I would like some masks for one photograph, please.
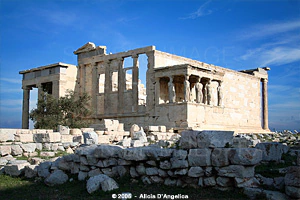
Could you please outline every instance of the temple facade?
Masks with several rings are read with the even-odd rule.
[[[90,108],[93,112],[90,118],[95,125],[104,119],[117,119],[124,124],[127,131],[134,123],[141,126],[164,125],[170,131],[178,132],[185,129],[204,130],[233,130],[241,133],[254,132],[269,132],[268,123],[268,99],[267,91],[268,67],[241,71],[236,71],[159,51],[154,46],[150,46],[113,54],[106,54],[106,46],[96,46],[89,42],[74,52],[78,59],[77,66],[62,63],[58,63],[19,72],[23,75],[23,105],[22,128],[28,128],[29,117],[29,103],[30,89],[37,86],[39,95],[43,91],[53,94],[57,98],[64,95],[67,89],[74,90],[77,95],[85,93],[91,96]]]

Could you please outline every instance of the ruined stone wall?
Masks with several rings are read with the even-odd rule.
[[[222,79],[222,86],[223,96],[222,105],[218,105],[217,88],[219,84],[213,80],[211,85],[212,91],[212,96],[211,105],[199,104],[193,102],[195,99],[195,92],[194,87],[191,91],[191,101],[187,104],[186,109],[179,107],[174,111],[180,115],[176,117],[176,124],[186,128],[190,127],[195,129],[234,130],[244,132],[265,132],[262,128],[261,107],[261,78],[250,75],[232,70],[223,68],[182,57],[158,51],[155,51],[154,56],[154,68],[162,68],[167,67],[169,71],[172,71],[172,65],[185,64],[196,66],[223,74]],[[168,105],[158,106],[155,113],[160,117],[157,121],[163,121],[167,124],[175,124],[171,122],[172,118],[162,115],[173,106]],[[207,78],[212,78],[208,73]],[[187,71],[182,73],[191,73]]]

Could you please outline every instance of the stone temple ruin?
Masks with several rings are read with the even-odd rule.
[[[23,101],[22,128],[26,129],[29,125],[29,106],[30,90],[37,87],[39,99],[45,90],[57,98],[64,95],[67,89],[74,90],[77,95],[85,92],[92,97],[90,106],[93,112],[91,119],[95,128],[105,119],[115,119],[124,124],[125,130],[129,130],[133,124],[139,124],[140,126],[163,125],[171,132],[180,132],[185,129],[204,130],[233,130],[241,133],[254,132],[260,133],[269,132],[268,122],[267,82],[268,78],[268,67],[241,71],[236,71],[155,50],[155,46],[150,46],[113,54],[106,54],[106,46],[96,46],[89,42],[74,52],[78,58],[78,66],[62,63],[58,63],[27,70],[19,72],[23,75],[22,87],[23,91]],[[141,58],[148,61],[143,67]],[[125,61],[132,62],[129,67],[125,65]],[[142,77],[146,79],[146,84],[142,84]]]

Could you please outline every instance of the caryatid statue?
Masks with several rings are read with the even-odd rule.
[[[211,105],[212,94],[211,81],[212,80],[208,80],[208,81],[205,87],[206,95],[207,104],[210,105]]]
[[[184,98],[185,102],[189,102],[190,100],[190,83],[188,79],[189,79],[189,76],[187,75],[185,76],[184,87]]]
[[[170,79],[168,83],[169,100],[169,103],[171,103],[175,102],[175,98],[176,98],[175,94],[175,90],[173,82],[173,78],[172,76],[168,78],[170,78]]]
[[[195,85],[196,93],[196,103],[202,103],[203,99],[203,95],[202,91],[203,87],[202,83],[201,82],[200,83],[201,79],[200,77],[198,81]]]
[[[222,81],[219,81],[219,84],[217,88],[218,100],[218,106],[222,106],[223,95],[222,86]]]

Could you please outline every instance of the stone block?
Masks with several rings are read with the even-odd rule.
[[[15,141],[23,142],[24,143],[33,142],[33,134],[16,134],[15,137]]]
[[[0,146],[0,154],[1,156],[10,155],[11,153],[11,146],[10,145],[6,145],[4,146]]]
[[[68,181],[68,175],[67,175],[61,170],[56,170],[48,176],[44,181],[45,184],[49,186],[60,185]]]
[[[22,155],[23,151],[21,147],[19,146],[21,145],[11,145],[11,153],[13,156]]]
[[[15,138],[14,134],[16,133],[16,129],[0,129],[0,142],[13,141],[15,140]]]
[[[289,186],[285,186],[285,193],[290,197],[293,199],[300,199],[300,187]]]
[[[246,167],[242,165],[228,165],[230,166],[222,167],[217,169],[218,173],[219,176],[228,177],[233,177],[244,178],[253,177],[254,175],[254,166]]]
[[[204,170],[200,167],[191,167],[188,172],[188,176],[193,177],[197,177],[204,176]]]
[[[28,152],[29,153],[34,152],[36,148],[36,144],[34,143],[30,143],[26,144],[22,144],[20,145],[24,152]]]
[[[68,142],[72,143],[73,141],[74,136],[73,135],[63,134],[61,136],[61,142],[63,143],[67,143]]]
[[[110,136],[106,135],[98,135],[98,144],[110,144]]]
[[[25,177],[28,178],[33,178],[37,176],[37,165],[27,165],[29,166],[25,166],[24,170],[25,174]]]
[[[123,147],[122,149],[120,146],[106,145],[100,145],[96,147],[93,152],[93,156],[97,158],[112,158],[117,158],[121,156]]]
[[[57,142],[61,142],[61,134],[58,132],[55,132],[51,133],[39,133],[33,134],[34,143],[35,142],[40,143]]]
[[[184,131],[181,133],[181,137],[179,142],[179,146],[183,149],[192,149],[197,148],[198,143],[197,142],[197,135],[200,133],[196,131]]]
[[[170,159],[171,163],[171,169],[186,168],[190,165],[188,163],[187,160],[181,160],[174,158],[172,158]]]
[[[285,181],[285,185],[289,186],[293,186],[298,187],[300,188],[300,166],[290,166],[292,167],[288,167],[287,172],[284,178]]]
[[[83,135],[84,139],[84,143],[89,145],[94,144],[98,144],[98,135],[93,131],[89,132],[84,132]]]
[[[232,149],[226,148],[217,148],[213,149],[211,157],[212,165],[212,166],[223,167],[221,166],[226,166],[230,164],[229,161],[229,154],[231,150]]]
[[[38,176],[43,177],[47,177],[50,173],[50,169],[51,165],[52,165],[50,161],[45,161],[47,162],[43,162],[39,164],[37,168],[38,174]]]
[[[21,175],[24,171],[25,166],[27,166],[31,164],[24,160],[16,160],[12,162],[10,162],[12,163],[5,166],[4,167],[5,173],[11,176],[17,176]]]
[[[67,126],[58,125],[58,132],[62,135],[66,135],[70,134],[70,128]]]
[[[135,148],[130,148],[124,149],[122,152],[122,156],[120,157],[126,160],[134,161],[138,161],[147,160],[147,157],[143,148],[144,147],[139,147]]]
[[[159,126],[159,132],[166,132],[166,126]]]
[[[201,131],[197,136],[197,147],[199,148],[218,147],[224,147],[228,144],[229,145],[233,143],[233,137],[234,131]]]
[[[242,165],[255,165],[259,163],[262,159],[262,151],[258,149],[254,148],[234,148],[236,149],[231,149],[229,157],[231,164]]]
[[[40,156],[43,157],[54,157],[55,156],[55,152],[50,152],[46,151],[48,152],[40,152]]]
[[[211,166],[211,149],[190,149],[188,156],[189,167],[190,166]]]
[[[280,143],[274,142],[270,142],[272,143],[259,143],[254,147],[261,150],[262,150],[262,160],[265,161],[275,161],[279,162],[283,153],[287,153],[289,149],[289,147]]]
[[[79,129],[70,129],[70,134],[73,135],[82,135],[82,131]]]

